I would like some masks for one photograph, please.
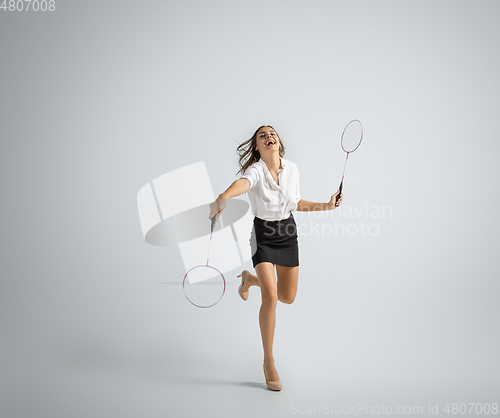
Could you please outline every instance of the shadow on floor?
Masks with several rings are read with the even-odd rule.
[[[190,379],[186,379],[181,382],[185,384],[214,385],[219,385],[238,386],[249,387],[257,389],[262,389],[268,391],[267,387],[265,383],[251,382],[244,382],[230,381],[210,379],[200,378],[194,378]]]

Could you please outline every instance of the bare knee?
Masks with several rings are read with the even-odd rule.
[[[295,295],[293,296],[284,296],[280,295],[279,300],[280,301],[283,303],[287,304],[291,304],[293,303],[295,299]]]
[[[275,306],[277,305],[278,297],[277,292],[267,291],[268,292],[264,291],[262,293],[262,304],[268,306]]]

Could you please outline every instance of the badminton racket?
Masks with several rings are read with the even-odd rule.
[[[347,162],[350,153],[356,151],[359,147],[363,138],[363,130],[361,122],[356,119],[348,123],[344,129],[341,139],[341,145],[342,149],[346,152],[346,157],[343,171],[342,178],[339,188],[339,193],[336,199],[337,204],[343,189],[343,184]]]
[[[216,221],[216,216],[219,212],[211,219],[211,231],[209,244],[206,264],[193,267],[185,274],[183,281],[183,291],[188,301],[199,308],[206,308],[214,306],[221,300],[226,288],[226,283],[223,274],[216,268],[209,265],[210,251],[213,232]]]

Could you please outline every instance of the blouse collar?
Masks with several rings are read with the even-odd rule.
[[[264,167],[268,172],[268,168],[266,163],[261,158],[256,162],[259,163]],[[281,157],[279,157],[281,162],[282,169],[284,169],[286,165],[287,164],[285,159]]]

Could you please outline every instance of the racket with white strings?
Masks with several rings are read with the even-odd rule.
[[[184,293],[189,302],[198,307],[203,308],[211,307],[217,304],[225,293],[226,285],[225,279],[222,273],[216,268],[209,265],[210,250],[213,232],[216,221],[216,214],[211,220],[211,231],[208,251],[206,264],[193,267],[184,275],[183,286]]]
[[[346,152],[346,158],[343,171],[342,178],[339,188],[340,192],[336,199],[336,204],[339,199],[342,192],[346,166],[349,154],[357,150],[362,142],[363,136],[363,128],[361,122],[356,119],[348,123],[344,129],[341,139],[341,145],[342,149]]]

